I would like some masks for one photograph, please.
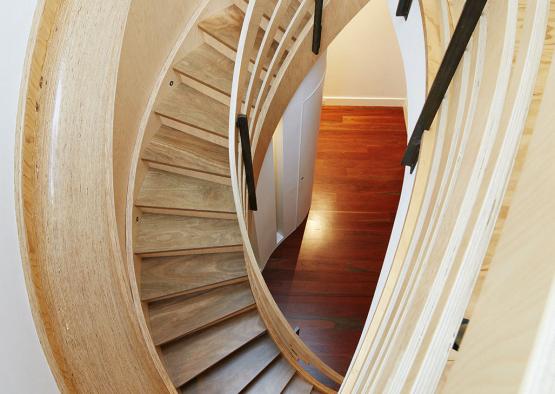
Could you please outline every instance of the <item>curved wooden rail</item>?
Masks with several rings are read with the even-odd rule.
[[[113,132],[116,83],[125,26],[131,1],[92,2],[47,0],[41,3],[37,11],[35,30],[29,51],[20,120],[17,164],[18,214],[23,259],[30,299],[40,339],[57,382],[62,392],[175,392],[152,344],[145,341],[134,307],[119,241],[115,213],[113,182]]]
[[[318,381],[303,368],[300,361],[312,366],[337,383],[341,383],[343,378],[321,360],[303,343],[290,326],[272,297],[263,278],[253,250],[248,227],[250,216],[247,210],[245,183],[242,158],[237,139],[236,120],[239,113],[246,113],[249,120],[254,151],[259,155],[267,150],[267,145],[258,144],[261,129],[270,130],[264,138],[271,138],[276,126],[267,120],[268,109],[271,105],[272,121],[280,118],[297,87],[319,57],[312,55],[311,46],[313,21],[311,17],[314,5],[311,0],[303,0],[291,20],[284,20],[290,0],[280,0],[276,2],[263,39],[258,50],[254,49],[254,45],[263,10],[273,7],[272,2],[263,0],[251,0],[248,6],[239,45],[233,81],[229,126],[229,145],[231,176],[234,196],[241,231],[243,238],[248,274],[258,307],[270,334],[284,355],[300,374],[321,392],[334,392]],[[322,39],[322,48],[325,49],[347,22],[351,20],[368,0],[347,2],[330,0],[325,3],[324,33]],[[284,31],[279,40],[277,48],[272,47],[279,27],[284,27]],[[252,67],[251,59],[255,60]]]
[[[547,2],[533,1],[523,2],[490,0],[486,10],[435,123],[424,144],[409,213],[388,281],[374,318],[364,336],[355,360],[346,378],[343,390],[350,393],[415,391],[428,393],[437,389],[448,358],[450,347],[456,335],[481,267],[501,205],[533,94],[533,87],[545,42],[548,13],[554,7]],[[457,6],[451,10],[447,1],[423,1],[428,48],[439,48],[432,42],[441,36],[444,44],[449,38],[453,24],[449,15],[457,15]],[[437,63],[436,52],[429,51],[428,66],[432,69]]]
[[[244,182],[238,183],[243,180],[242,162],[237,141],[236,120],[238,115],[241,111],[242,99],[248,89],[248,95],[246,101],[248,109],[252,100],[254,86],[261,73],[262,63],[268,50],[276,29],[270,26],[264,38],[252,74],[251,82],[248,78],[248,68],[253,51],[254,43],[263,11],[269,5],[269,1],[249,1],[244,22],[238,49],[232,88],[229,125],[229,154],[232,186],[239,225],[243,239],[247,271],[255,299],[260,313],[270,334],[279,348],[282,354],[289,362],[306,380],[325,393],[334,392],[318,381],[300,365],[299,359],[310,365],[315,366],[338,383],[342,382],[342,377],[325,364],[305,346],[288,323],[276,304],[267,287],[263,278],[252,247],[247,226],[248,214],[245,203],[246,197]],[[276,22],[276,16],[283,13],[282,9],[286,4],[280,0],[270,22]],[[267,72],[267,78],[271,74]]]

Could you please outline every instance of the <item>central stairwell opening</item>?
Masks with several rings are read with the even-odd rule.
[[[265,159],[263,167],[275,167],[276,176],[264,169],[264,178],[279,179],[275,186],[279,208],[274,214],[277,218],[280,240],[264,269],[263,275],[274,298],[290,324],[301,328],[300,337],[318,356],[341,374],[346,374],[366,322],[389,244],[402,190],[404,170],[400,163],[407,143],[405,78],[400,50],[387,0],[375,0],[366,5],[328,47],[325,56],[327,65],[320,82],[316,84],[323,66],[316,65],[294,96],[272,141],[273,149]],[[270,215],[260,210],[254,214],[258,232],[260,224],[271,228],[271,220],[258,220],[260,215]],[[311,111],[317,112],[316,132],[311,131]],[[332,387],[334,383],[312,369],[312,373]],[[286,145],[304,145],[305,149],[286,149]],[[323,105],[315,108],[313,94]],[[313,149],[306,149],[306,143],[314,143]],[[295,218],[300,226],[294,231]],[[263,210],[271,211],[263,201]]]

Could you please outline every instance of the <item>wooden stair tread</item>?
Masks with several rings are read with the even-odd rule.
[[[182,388],[182,393],[215,394],[221,393],[224,386],[226,393],[238,393],[242,390],[274,360],[280,353],[270,336],[266,335],[253,341],[206,372],[197,377]]]
[[[233,4],[228,7],[202,20],[198,25],[199,29],[217,40],[236,52],[240,36],[244,18],[244,14],[240,8]]]
[[[284,357],[280,357],[267,367],[261,375],[254,381],[252,383],[244,392],[250,394],[280,394],[287,385],[295,373],[295,370]]]
[[[140,219],[135,244],[135,253],[142,254],[169,251],[179,251],[195,249],[202,250],[209,248],[219,248],[243,244],[237,220],[218,219],[154,214],[144,214]]]
[[[178,63],[173,67],[177,72],[206,85],[228,96],[231,96],[231,90],[234,67],[234,62],[213,48],[209,44],[204,43],[189,53]]]
[[[233,4],[225,9],[201,21],[198,26],[202,31],[226,46],[236,52],[240,36],[244,17],[244,13],[237,5]],[[254,45],[255,49],[253,53],[258,54],[265,32],[261,26],[258,30]],[[275,52],[278,44],[275,40],[272,45]]]
[[[248,281],[237,284],[224,286],[195,295],[187,295],[151,304],[149,310],[151,333],[155,345],[163,344],[219,322],[253,307],[255,302]]]
[[[283,391],[283,394],[309,394],[313,391],[313,386],[305,380],[299,375],[295,373],[295,375],[288,384]]]
[[[175,86],[167,95],[162,98],[156,111],[160,115],[181,123],[222,137],[227,138],[228,134],[228,117],[229,107],[210,97],[184,84],[180,83]]]
[[[170,378],[176,387],[181,386],[262,334],[266,331],[264,324],[257,311],[253,310],[230,319],[162,347],[162,352]]]
[[[231,213],[235,212],[235,208],[231,186],[219,184],[201,179],[171,173],[155,169],[150,169],[147,173],[144,180],[136,202],[136,206],[200,211],[223,212]]]
[[[168,165],[221,176],[229,177],[229,160],[227,148],[212,143],[166,126],[162,126],[150,142],[143,153],[142,158],[145,160]]]
[[[291,21],[299,8],[301,4],[301,2],[297,0],[293,0],[289,5],[285,14],[284,19],[286,21]],[[270,12],[266,12],[265,15],[269,20],[271,16]],[[281,28],[284,32],[287,27],[288,26],[282,26]]]
[[[172,295],[181,294],[186,294],[198,289],[207,289],[236,280],[246,278],[246,272],[243,252],[229,253],[165,257],[143,258],[141,269],[141,297],[143,301],[158,299]]]
[[[288,22],[292,20],[297,10],[301,4],[299,0],[294,0],[290,2],[290,3],[287,9],[283,20]],[[263,13],[264,17],[268,20],[270,20],[278,0],[273,0],[268,2],[266,7]],[[245,10],[248,5],[248,0],[242,0],[241,9]],[[281,31],[285,31],[287,26],[280,26]]]

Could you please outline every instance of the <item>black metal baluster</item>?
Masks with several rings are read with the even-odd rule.
[[[323,0],[315,0],[314,26],[313,33],[312,52],[317,55],[319,54],[321,42],[322,23],[323,7]]]
[[[411,173],[413,172],[418,160],[421,142],[424,131],[429,130],[441,105],[441,103],[448,89],[479,20],[486,4],[488,0],[467,0],[452,37],[429,93],[421,113],[416,124],[401,164],[411,167]]]
[[[405,20],[409,18],[408,17],[411,7],[412,4],[412,0],[400,0],[396,11],[396,16],[405,18]]]
[[[249,209],[253,211],[257,211],[257,203],[255,181],[254,176],[253,165],[250,141],[248,122],[247,115],[239,114],[237,118],[236,125],[239,130],[242,152],[243,162],[245,170],[246,181],[248,193]]]

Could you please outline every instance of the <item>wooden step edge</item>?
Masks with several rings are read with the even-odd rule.
[[[188,176],[203,180],[209,181],[224,185],[231,186],[231,177],[229,176],[191,168],[180,166],[174,164],[155,161],[147,159],[140,159],[150,168],[164,171],[180,175]]]
[[[142,252],[134,253],[138,256],[147,258],[150,257],[166,257],[181,256],[203,254],[221,253],[238,252],[243,252],[243,244],[238,244],[236,245],[231,245],[216,247],[185,249],[166,251]]]
[[[257,364],[255,364],[258,370],[250,371],[248,372],[254,372],[247,377],[250,378],[250,381],[243,381],[240,387],[235,386],[233,390],[238,390],[239,393],[245,393],[249,386],[255,381],[281,356],[281,352],[270,335],[266,334],[267,335],[262,335],[252,340],[244,345],[236,351],[223,359],[219,363],[214,365],[204,373],[210,373],[210,370],[218,368],[219,364],[227,363],[225,361],[232,361],[233,357],[240,355],[239,353],[243,351],[247,353],[252,350],[252,345],[255,345],[255,341],[260,341],[267,340],[273,347],[273,354],[269,354],[267,358],[259,359]]]
[[[265,327],[260,333],[251,338],[246,342],[242,344],[228,353],[223,357],[218,360],[213,364],[205,368],[197,373],[193,376],[186,380],[182,381],[175,381],[172,379],[179,393],[181,387],[185,386],[186,384],[207,371],[212,368],[218,365],[219,363],[228,358],[231,357],[254,341],[263,336],[269,334]]]
[[[226,43],[221,40],[214,34],[208,29],[204,28],[200,23],[198,27],[200,31],[213,39],[230,50],[236,53],[237,49],[237,47],[235,47]]]
[[[176,208],[153,206],[149,206],[138,204],[136,204],[135,207],[139,208],[142,212],[147,213],[169,215],[177,216],[194,217],[210,218],[228,220],[236,220],[237,216],[235,212],[212,211],[208,210],[199,210]]]
[[[159,111],[160,110],[155,110],[155,114],[162,118],[168,119],[168,120],[179,123],[192,128],[197,129],[215,136],[226,139],[227,140],[228,138],[226,134],[223,134],[209,130],[198,125],[193,124],[165,114],[164,113]],[[165,124],[164,122],[161,123]]]
[[[173,70],[180,76],[181,82],[191,88],[196,90],[202,94],[207,96],[219,102],[224,105],[229,106],[230,104],[230,95],[207,82],[203,81],[177,69]],[[265,72],[261,74],[261,82],[265,76]],[[251,69],[255,67],[253,63]],[[246,101],[243,99],[243,105]],[[254,103],[253,108],[254,110]]]
[[[176,297],[188,295],[192,295],[196,293],[200,293],[218,288],[241,283],[248,282],[248,275],[239,277],[211,284],[190,289],[182,291],[170,293],[162,296],[152,297],[142,297],[141,301],[149,303],[159,301],[165,300]]]
[[[237,54],[236,49],[225,43],[220,40],[212,34],[203,29],[199,27],[203,35],[204,42],[210,46],[224,56],[231,60],[235,62]],[[249,73],[255,67],[256,57],[250,59],[249,64]],[[265,74],[268,70],[268,65],[264,65],[261,67],[264,73],[261,75],[261,79],[265,77]],[[256,51],[255,55],[259,54]]]
[[[281,391],[282,394],[285,390],[294,379],[297,374],[297,373],[296,369],[292,367],[294,372],[293,373]]]
[[[262,392],[269,393],[281,393],[294,376],[296,371],[294,367],[290,365],[289,361],[283,357],[279,357],[274,360],[264,369],[262,373],[258,376],[245,388],[244,393],[247,394],[257,394]],[[272,388],[266,392],[265,388]]]
[[[231,95],[224,91],[214,86],[207,82],[195,77],[180,69],[176,67],[173,67],[174,71],[179,75],[187,78],[192,80],[213,90],[227,97],[227,101],[225,105],[229,106],[229,102]]]
[[[190,335],[192,335],[201,331],[225,321],[256,309],[256,303],[253,297],[253,303],[245,307],[225,315],[220,318],[203,325],[170,338],[168,338],[162,341],[158,341],[153,338],[155,346],[162,346],[170,343],[174,341],[182,339]]]
[[[165,126],[175,130],[189,135],[205,141],[211,143],[221,146],[228,149],[229,144],[227,136],[222,136],[215,134],[210,133],[192,126],[189,126],[183,123],[178,122],[164,116],[158,115],[160,122]]]
[[[230,96],[222,93],[210,84],[198,82],[198,79],[195,79],[184,74],[179,73],[179,76],[182,83],[191,88],[219,102],[224,105],[229,106],[230,104]]]
[[[263,20],[261,24],[261,27],[266,31],[272,16],[271,14],[269,15],[265,10],[262,14],[263,18]],[[238,0],[240,1],[235,1],[234,4],[245,14],[248,6],[248,1],[242,0]],[[280,26],[278,26],[278,29],[282,34],[286,32],[286,27]],[[279,37],[280,41],[282,38],[280,35]]]
[[[282,392],[282,394],[311,394],[314,388],[310,383],[309,383],[297,372],[291,379],[286,386]]]

